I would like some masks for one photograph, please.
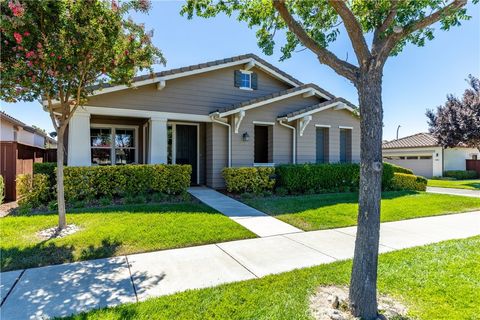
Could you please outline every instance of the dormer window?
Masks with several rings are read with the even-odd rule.
[[[234,77],[234,85],[240,89],[247,90],[256,90],[257,88],[257,74],[251,71],[243,70],[235,70]]]

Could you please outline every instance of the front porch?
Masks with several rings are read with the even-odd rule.
[[[144,113],[140,112],[130,115],[118,114],[117,109],[110,110],[114,115],[108,115],[96,111],[88,110],[78,110],[70,122],[66,140],[67,165],[73,166],[144,164],[190,164],[192,168],[192,185],[206,184],[206,131],[207,123],[203,121],[188,121],[175,116],[165,117],[160,117],[153,112]]]

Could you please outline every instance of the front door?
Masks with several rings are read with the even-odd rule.
[[[198,153],[197,144],[197,126],[193,125],[183,125],[177,124],[175,129],[176,135],[176,147],[175,164],[190,164],[192,167],[191,184],[197,184],[197,169],[198,165],[197,160]]]

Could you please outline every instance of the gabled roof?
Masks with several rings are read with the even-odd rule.
[[[384,149],[407,148],[430,147],[440,146],[439,145],[436,139],[432,134],[428,133],[418,133],[413,135],[383,143],[382,148]]]
[[[292,112],[283,115],[278,117],[278,119],[285,119],[288,121],[292,121],[302,117],[308,115],[328,109],[334,107],[341,109],[346,109],[354,113],[357,109],[356,106],[351,103],[343,98],[338,97],[333,99],[325,101],[321,103],[317,104]]]
[[[323,89],[314,84],[305,84],[303,85],[289,89],[272,93],[264,96],[259,97],[240,103],[234,104],[211,113],[212,114],[218,113],[222,117],[238,112],[240,110],[246,110],[277,101],[292,97],[298,95],[306,93],[311,93],[315,95],[319,96],[325,99],[330,100],[335,98],[335,96]]]
[[[9,115],[5,112],[4,111],[0,111],[0,120],[9,122],[14,125],[20,127],[24,130],[31,133],[34,133],[43,137],[46,139],[51,143],[56,143],[56,140],[53,139],[40,129],[34,128],[36,127],[29,126],[23,122]]]
[[[190,75],[233,66],[250,63],[277,78],[293,86],[301,86],[303,83],[254,54],[246,54],[207,62],[169,70],[162,71],[157,73],[138,76],[133,79],[132,86],[139,86],[156,83],[163,81]],[[101,86],[94,86],[93,89],[96,90],[93,95],[97,95],[129,88],[128,86],[122,85],[113,86],[111,85],[105,84]]]

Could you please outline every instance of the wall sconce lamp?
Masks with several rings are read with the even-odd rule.
[[[247,132],[243,133],[242,137],[242,141],[246,142],[249,141],[249,136]]]

